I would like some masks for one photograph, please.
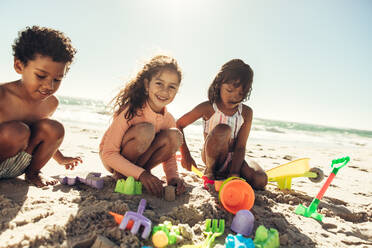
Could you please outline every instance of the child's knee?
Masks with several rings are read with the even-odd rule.
[[[146,146],[151,144],[154,139],[155,135],[155,127],[150,123],[145,122],[143,123],[139,123],[133,126],[132,126],[130,131],[133,132],[134,136],[134,138],[139,144],[143,144]]]
[[[214,136],[224,138],[229,138],[231,134],[232,131],[230,126],[226,124],[218,124],[212,131]]]
[[[18,121],[11,121],[13,122],[3,123],[0,127],[0,146],[5,145],[6,145],[8,151],[13,154],[14,152],[14,155],[21,150],[24,150],[28,145],[29,138],[31,133],[29,128],[25,123]]]
[[[161,141],[165,143],[172,151],[173,152],[171,153],[176,152],[183,142],[183,136],[181,132],[177,129],[175,128],[171,128],[173,129],[162,130],[159,132],[158,137]]]
[[[209,135],[208,138],[208,143],[213,143],[213,146],[220,144],[226,144],[226,142],[230,139],[231,133],[231,127],[225,124],[218,124],[212,131]]]
[[[44,137],[41,138],[45,139],[58,141],[62,141],[64,137],[65,131],[63,125],[57,121],[48,119],[45,119],[38,121],[35,125],[36,130],[34,130]]]
[[[254,189],[259,190],[264,190],[264,189],[268,182],[268,178],[266,173],[265,172],[261,172],[263,173],[256,174],[253,179],[252,185],[251,185]]]

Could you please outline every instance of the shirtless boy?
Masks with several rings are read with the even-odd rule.
[[[59,164],[64,166],[68,169],[73,169],[82,160],[78,157],[65,157],[58,149],[64,139],[64,128],[62,124],[50,118],[58,106],[58,101],[54,94],[58,89],[64,76],[68,70],[76,51],[72,46],[69,38],[59,31],[48,28],[33,26],[21,31],[13,46],[14,69],[22,78],[16,81],[0,84],[0,179],[16,177],[24,173],[27,181],[39,187],[56,184],[56,180],[42,175],[40,169],[53,157]]]

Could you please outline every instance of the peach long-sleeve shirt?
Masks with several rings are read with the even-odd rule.
[[[105,168],[111,172],[115,170],[126,176],[133,176],[137,181],[144,169],[136,165],[128,160],[120,154],[122,141],[125,134],[129,127],[138,123],[147,122],[152,124],[155,128],[155,132],[159,132],[160,130],[172,128],[176,127],[175,118],[164,108],[164,113],[162,114],[155,113],[146,103],[142,110],[141,115],[136,115],[128,122],[125,118],[126,108],[118,115],[114,116],[113,120],[107,131],[105,133],[100,144],[99,153]],[[163,163],[163,168],[168,182],[173,178],[178,177],[178,172],[175,154],[171,158]]]

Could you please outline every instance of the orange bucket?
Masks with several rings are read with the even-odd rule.
[[[236,214],[240,210],[244,209],[249,210],[253,207],[255,198],[254,192],[252,188],[244,179],[237,177],[230,177],[224,181],[220,187],[219,194],[219,199],[225,209],[231,213]]]

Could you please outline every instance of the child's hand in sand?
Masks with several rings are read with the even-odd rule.
[[[176,187],[176,195],[180,195],[186,191],[185,186],[183,180],[179,178],[173,178],[169,181],[168,185],[171,185]]]
[[[65,166],[66,169],[68,170],[68,169],[72,170],[80,163],[82,163],[82,159],[79,157],[66,157],[62,156],[58,161],[59,164]]]
[[[148,192],[149,191],[152,194],[156,195],[158,197],[162,197],[163,193],[163,184],[164,182],[159,179],[151,174],[150,172],[146,171],[145,171],[140,175],[139,180],[144,186]]]

